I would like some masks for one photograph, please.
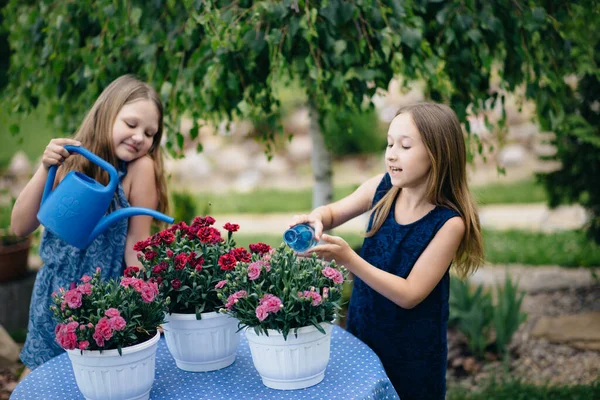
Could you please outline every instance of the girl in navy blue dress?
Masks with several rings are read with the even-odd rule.
[[[346,266],[354,275],[354,286],[348,312],[347,329],[373,349],[380,359],[401,400],[444,399],[446,390],[447,332],[450,268],[452,262],[459,276],[464,277],[475,271],[483,260],[483,248],[478,215],[467,184],[466,169],[466,152],[462,129],[455,113],[443,104],[421,103],[401,109],[391,123],[387,138],[388,142],[385,158],[386,172],[368,180],[353,193],[340,201],[317,208],[308,215],[295,215],[292,225],[306,221],[314,226],[316,236],[323,242],[310,250],[319,256]],[[366,212],[370,210],[370,220],[360,257],[342,238],[321,233]]]
[[[85,118],[74,139],[60,138],[51,140],[44,152],[41,165],[19,196],[12,211],[11,227],[17,235],[26,236],[40,226],[36,217],[50,166],[58,166],[55,183],[59,183],[70,170],[80,171],[104,184],[108,183],[107,174],[84,157],[71,157],[64,145],[83,146],[118,168],[119,182],[110,209],[117,209],[132,206],[151,208],[164,212],[167,206],[167,195],[160,143],[163,129],[163,106],[157,92],[147,84],[128,74],[113,81],[101,94]],[[136,216],[116,222],[102,233],[84,250],[70,245],[48,230],[44,230],[40,247],[40,256],[44,263],[36,278],[31,300],[27,338],[20,358],[29,369],[33,369],[64,351],[55,341],[55,323],[51,309],[51,293],[62,287],[68,290],[71,282],[77,282],[84,274],[92,275],[99,266],[103,279],[121,277],[126,265],[141,265],[133,248],[135,243],[148,237],[151,231],[152,217]]]

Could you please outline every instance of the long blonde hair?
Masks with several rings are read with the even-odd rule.
[[[156,91],[149,85],[130,75],[123,75],[115,80],[104,89],[84,119],[75,136],[76,140],[80,141],[81,145],[108,162],[117,168],[119,160],[115,153],[113,146],[113,128],[116,117],[123,106],[141,99],[152,101],[157,108],[159,116],[158,131],[153,137],[153,143],[148,153],[149,157],[153,159],[155,176],[158,193],[158,203],[157,210],[163,213],[167,212],[168,206],[167,188],[163,162],[163,156],[160,144],[163,131],[163,105]],[[59,181],[71,170],[79,171],[93,178],[104,185],[108,184],[109,178],[107,173],[84,157],[69,157],[59,169],[57,176]]]
[[[418,130],[429,156],[431,167],[427,182],[426,196],[432,204],[452,209],[460,215],[466,226],[465,234],[455,256],[453,265],[459,276],[463,278],[471,274],[483,263],[484,257],[483,241],[478,213],[473,199],[468,187],[466,172],[466,148],[462,128],[454,111],[446,105],[433,103],[419,103],[401,108],[396,115],[409,114]],[[371,237],[379,230],[389,213],[394,200],[398,195],[401,189],[393,186],[380,201],[372,207],[373,223],[366,236]]]

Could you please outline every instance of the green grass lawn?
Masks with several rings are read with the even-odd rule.
[[[2,146],[0,146],[0,170],[4,169],[9,163],[15,153],[20,150],[25,152],[32,163],[41,156],[47,144],[53,137],[52,130],[47,123],[44,110],[39,110],[25,118],[20,124],[20,132],[15,136],[10,133],[10,125],[18,121],[5,110],[0,110],[0,136],[2,139]]]
[[[600,266],[600,247],[586,238],[585,233],[578,231],[567,231],[548,234],[520,231],[506,231],[484,230],[484,237],[487,262],[497,264],[555,265],[567,267]],[[243,246],[261,241],[273,246],[278,246],[282,241],[281,235],[268,234],[260,235],[236,234],[235,238],[238,245]],[[342,237],[349,243],[352,248],[357,249],[362,245],[363,237],[358,234],[343,234]]]
[[[198,214],[216,214],[249,213],[265,214],[270,213],[289,213],[310,211],[312,206],[312,188],[295,191],[288,191],[273,189],[266,189],[258,190],[247,193],[231,193],[219,194],[203,193],[191,194]],[[546,195],[541,185],[531,180],[502,184],[495,184],[474,188],[473,193],[476,200],[480,205],[497,204],[535,203],[546,201]],[[339,186],[334,189],[334,200],[338,200],[353,192],[358,186]]]

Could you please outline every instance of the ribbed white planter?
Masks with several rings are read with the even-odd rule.
[[[122,348],[122,357],[116,350],[105,350],[101,352],[97,350],[86,351],[74,350],[66,350],[71,361],[77,384],[84,397],[91,400],[141,400],[148,399],[155,376],[155,363],[157,347],[160,336],[158,331],[153,338],[145,342],[133,346]]]
[[[325,331],[325,335],[312,326],[299,328],[297,338],[292,329],[284,341],[283,335],[275,330],[268,330],[268,335],[256,335],[254,329],[250,328],[246,329],[246,334],[251,352],[254,365],[261,377],[264,385],[274,389],[289,390],[305,388],[315,385],[323,380],[325,372],[330,356],[330,348],[332,325],[325,323],[321,324]]]
[[[186,371],[197,372],[203,372],[221,369],[230,365],[235,361],[236,353],[239,344],[238,321],[227,315],[215,312],[201,314],[201,320],[197,320],[195,314],[167,314],[163,325],[167,346],[178,367]]]

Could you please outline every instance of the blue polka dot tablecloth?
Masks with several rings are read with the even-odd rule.
[[[260,377],[253,364],[249,347],[244,334],[242,334],[236,360],[231,366],[217,371],[192,373],[178,369],[174,360],[168,351],[164,337],[159,341],[156,363],[156,375],[150,395],[150,399],[182,400],[187,399],[314,399],[375,399],[390,400],[399,399],[381,364],[379,359],[371,349],[355,337],[338,326],[334,326],[331,345],[331,356],[323,381],[315,386],[303,389],[282,391],[268,388],[263,385]],[[15,389],[10,398],[14,400],[29,399],[41,400],[50,399],[84,399],[77,386],[70,361],[66,353],[54,358],[31,372]]]

